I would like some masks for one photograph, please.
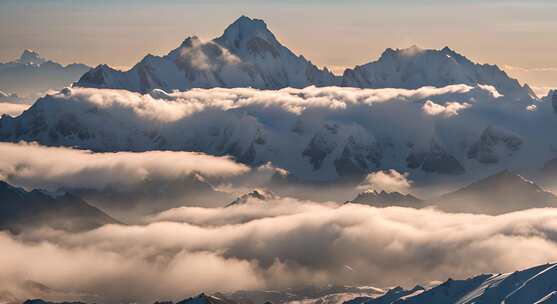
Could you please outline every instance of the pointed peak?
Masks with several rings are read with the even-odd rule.
[[[440,52],[444,54],[453,56],[454,55],[459,55],[459,56],[461,55],[454,50],[447,46],[446,46],[439,51]]]
[[[446,46],[442,48],[441,51],[444,52],[453,52],[453,51],[450,47]]]
[[[25,64],[40,64],[46,62],[45,58],[40,57],[39,53],[29,49],[25,49],[22,53],[19,59],[19,62]]]
[[[277,44],[275,36],[269,30],[266,23],[260,19],[253,19],[246,16],[242,16],[239,18],[226,28],[222,36],[214,40],[215,41],[228,47],[235,48],[239,47],[243,41],[248,41],[255,37],[260,38],[271,44]]]
[[[540,188],[535,182],[507,169],[503,170],[491,175],[476,183],[483,184],[493,184],[491,183],[497,184],[502,183],[508,185],[530,185]]]
[[[267,25],[263,20],[259,19],[253,19],[249,17],[243,15],[240,17],[226,28],[223,37],[228,33],[235,33],[239,34],[244,33],[254,33],[258,32],[267,33],[269,32]]]
[[[263,20],[247,17],[249,16],[242,15],[228,27],[238,26],[249,27],[256,27],[265,28],[266,30],[267,26],[266,24]]]

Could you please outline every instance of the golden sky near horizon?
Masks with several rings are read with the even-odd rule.
[[[549,0],[519,1],[514,0],[468,1],[442,0],[357,1],[300,0],[280,1],[267,0],[253,1],[169,0],[159,1],[137,0],[98,1],[75,0],[0,0],[0,62],[12,60],[25,48],[35,49],[45,57],[62,63],[81,62],[91,65],[106,63],[114,67],[127,68],[137,62],[148,53],[162,55],[179,45],[187,36],[196,35],[206,40],[219,36],[226,26],[242,14],[264,20],[282,43],[298,54],[302,54],[319,66],[326,66],[335,71],[376,60],[385,48],[404,48],[414,44],[424,48],[440,48],[448,46],[477,62],[497,64],[522,82],[526,82],[542,91],[544,87],[557,87],[557,1]]]

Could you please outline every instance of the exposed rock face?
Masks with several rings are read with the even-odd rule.
[[[338,176],[344,176],[348,177],[353,176],[358,176],[367,173],[371,169],[375,169],[380,166],[383,155],[381,145],[375,141],[350,135],[342,152],[340,158],[336,159],[334,163]]]
[[[414,196],[410,194],[404,194],[397,192],[393,192],[379,191],[370,190],[361,193],[355,198],[349,202],[369,205],[377,207],[386,207],[393,206],[412,207],[416,208],[422,206],[423,201]]]
[[[551,99],[552,105],[553,108],[555,113],[557,113],[557,90],[554,90],[550,92]]]
[[[338,144],[336,138],[338,134],[339,130],[339,125],[327,123],[323,127],[312,139],[309,144],[303,152],[302,155],[308,158],[314,169],[314,170],[318,170],[321,168],[322,164],[325,159],[330,153],[334,151]]]
[[[424,171],[445,174],[463,174],[465,171],[459,161],[453,156],[449,154],[433,139],[431,142],[429,151],[421,152],[414,152],[410,153],[406,160],[408,168],[415,169],[420,168]]]
[[[278,198],[275,194],[268,190],[264,189],[255,189],[255,190],[240,196],[230,203],[225,206],[227,207],[236,206],[245,204],[251,201],[252,200],[262,201],[266,201],[273,200]]]
[[[483,131],[478,141],[471,146],[468,152],[468,158],[475,159],[481,163],[497,163],[503,155],[501,154],[511,154],[519,150],[523,143],[523,141],[521,137],[511,132],[494,126],[490,126]]]

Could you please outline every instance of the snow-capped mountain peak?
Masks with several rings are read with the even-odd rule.
[[[224,33],[220,37],[215,39],[216,42],[230,49],[237,49],[244,46],[255,38],[261,39],[266,42],[274,46],[280,45],[272,32],[268,28],[266,23],[260,19],[253,19],[246,16],[242,16],[225,29]]]
[[[275,89],[287,87],[306,87],[311,85],[324,86],[338,84],[338,78],[327,70],[320,69],[301,56],[297,56],[280,43],[262,20],[242,16],[225,29],[224,33],[218,38],[205,42],[194,36],[188,38],[177,48],[173,50],[166,56],[147,56],[130,70],[125,72],[118,71],[107,67],[94,69],[82,77],[75,85],[85,87],[124,89],[144,93],[156,89],[162,89],[166,91],[179,90],[183,91],[193,88],[234,87],[251,87],[265,89]]]
[[[427,86],[440,87],[457,83],[473,85],[489,85],[494,87],[502,94],[517,99],[527,99],[536,98],[534,93],[527,85],[523,86],[516,80],[509,77],[505,72],[495,65],[478,64],[446,46],[442,50],[430,49],[422,49],[415,45],[405,49],[386,49],[377,61],[345,70],[343,77],[343,85],[366,88],[377,88],[392,87],[412,89]]]
[[[477,64],[447,46],[441,50],[423,49],[415,45],[405,49],[386,49],[378,60],[346,70],[342,76],[333,75],[327,68],[319,68],[303,56],[295,54],[280,42],[263,20],[242,16],[226,28],[221,36],[205,43],[195,36],[187,38],[179,47],[163,57],[150,56],[126,72],[122,72],[106,68],[101,78],[97,68],[86,74],[76,84],[80,86],[87,87],[122,89],[145,93],[157,88],[169,91],[196,88],[233,87],[250,87],[262,89],[276,89],[288,87],[302,88],[313,85],[318,86],[342,86],[366,88],[396,88],[415,89],[426,86],[441,87],[457,84],[492,86],[500,94],[514,100],[525,100],[531,104],[532,99],[538,99],[527,85],[523,86],[495,65]]]
[[[46,62],[46,59],[42,58],[38,53],[32,50],[28,49],[27,49],[22,52],[22,53],[19,59],[18,60],[19,63],[26,64],[30,64],[39,65]]]

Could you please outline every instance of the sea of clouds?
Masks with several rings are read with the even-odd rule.
[[[3,266],[0,278],[3,293],[18,297],[47,296],[52,300],[58,295],[66,300],[83,299],[107,302],[132,301],[146,303],[162,299],[176,300],[201,292],[232,291],[242,289],[278,289],[296,286],[334,284],[387,287],[395,285],[411,286],[449,278],[462,278],[483,272],[506,272],[557,260],[557,209],[534,209],[497,216],[444,213],[433,209],[377,208],[356,204],[318,203],[287,198],[280,198],[270,201],[251,201],[244,205],[222,208],[181,207],[146,218],[143,225],[109,225],[88,232],[74,233],[45,229],[26,232],[17,236],[0,233],[0,262]],[[28,288],[28,281],[48,286],[39,291]]]

